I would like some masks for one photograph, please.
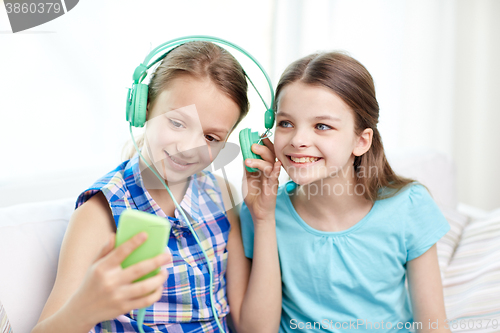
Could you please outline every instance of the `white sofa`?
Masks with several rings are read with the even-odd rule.
[[[402,175],[415,178],[427,186],[451,225],[451,230],[438,244],[439,258],[443,282],[447,317],[451,320],[460,320],[450,326],[453,332],[500,332],[500,209],[492,212],[486,212],[462,205],[457,205],[454,177],[454,167],[450,160],[443,155],[433,152],[413,152],[405,153],[389,154],[389,160],[394,169]],[[28,333],[35,325],[55,280],[60,246],[70,217],[74,208],[75,198],[69,198],[58,200],[35,203],[26,203],[0,209],[0,332],[7,332],[1,328],[10,324],[14,333]],[[494,328],[494,319],[499,326]],[[480,322],[483,329],[477,329]]]

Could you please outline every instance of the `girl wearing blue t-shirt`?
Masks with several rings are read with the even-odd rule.
[[[266,146],[253,145],[252,150],[264,159],[246,159],[245,165],[260,169],[256,174],[246,172],[245,201],[240,213],[244,249],[247,257],[261,260],[264,255],[269,262],[279,262],[280,271],[270,281],[281,279],[281,286],[268,297],[282,296],[282,316],[274,321],[280,332],[306,331],[311,332],[398,332],[419,331],[448,332],[440,274],[435,243],[451,228],[424,186],[395,174],[387,162],[377,126],[379,110],[372,78],[364,66],[354,59],[342,53],[332,52],[309,55],[292,63],[281,76],[276,92],[276,128],[274,146],[266,140]],[[263,230],[275,229],[277,250],[268,250],[266,254],[259,253]],[[278,188],[277,178],[281,164],[292,180]],[[409,294],[404,285],[407,277]]]

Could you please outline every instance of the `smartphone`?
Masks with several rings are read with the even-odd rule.
[[[137,234],[144,231],[148,234],[148,238],[125,259],[121,264],[122,268],[125,268],[147,259],[152,258],[164,252],[167,245],[170,233],[171,225],[168,219],[157,216],[152,214],[137,210],[127,209],[120,216],[116,236],[115,248],[119,246]],[[153,271],[137,279],[132,282],[137,282],[148,278],[154,276],[160,272],[160,267]]]

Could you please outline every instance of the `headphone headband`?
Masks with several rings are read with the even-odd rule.
[[[173,39],[158,46],[147,55],[144,60],[135,70],[132,78],[135,84],[140,83],[147,76],[147,71],[155,64],[165,58],[168,53],[176,47],[182,44],[193,41],[205,41],[223,44],[231,47],[241,52],[255,63],[264,75],[269,86],[271,98],[271,106],[267,105],[262,97],[249,77],[245,74],[256,91],[267,109],[273,109],[274,105],[274,93],[271,81],[267,73],[259,62],[249,53],[241,47],[235,44],[223,39],[211,36],[203,35],[192,35]],[[165,53],[150,63],[151,59],[167,49]]]

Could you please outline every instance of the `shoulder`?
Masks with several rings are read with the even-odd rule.
[[[421,184],[415,184],[411,185],[407,192],[408,209],[413,219],[425,220],[426,219],[431,220],[438,219],[446,221],[440,209],[434,200],[431,194],[427,188]]]
[[[219,201],[218,203],[222,205],[228,219],[231,224],[237,223],[239,214],[238,207],[237,207],[240,202],[237,189],[234,185],[222,177],[209,171],[203,170],[202,173],[203,177],[199,177],[205,190],[213,200]]]
[[[420,228],[426,225],[445,225],[445,219],[440,209],[433,199],[431,194],[425,186],[419,183],[413,183],[406,186],[390,197],[377,200],[377,211],[382,214],[386,223],[391,223],[402,227],[407,232],[414,228]]]
[[[110,206],[108,201],[104,195],[103,192],[99,191],[86,201],[81,204],[73,213],[70,220],[70,224],[75,225],[79,228],[84,228],[87,230],[92,229],[97,232],[105,230],[113,232],[116,232],[116,227]]]
[[[99,179],[91,186],[81,193],[76,200],[75,209],[70,222],[78,225],[82,223],[87,230],[93,228],[97,231],[107,228],[106,230],[116,232],[116,225],[110,204],[123,199],[126,195],[127,191],[125,171],[129,161],[124,161],[113,170],[109,172]]]
[[[399,209],[404,208],[412,209],[419,206],[423,205],[434,204],[434,200],[433,200],[431,195],[425,186],[417,182],[408,185],[400,189],[394,193],[394,190],[386,188],[379,190],[383,197],[377,201],[382,202],[387,205],[397,206]]]
[[[384,211],[391,214],[391,216],[395,217],[400,221],[404,221],[405,232],[408,233],[412,232],[419,233],[429,228],[433,228],[442,226],[444,230],[448,224],[440,209],[433,199],[426,187],[419,183],[413,183],[400,190],[397,194],[390,198],[381,200],[381,202],[384,206]]]
[[[407,253],[407,261],[413,260],[424,253],[450,230],[450,226],[440,209],[433,199],[427,188],[420,184],[413,184],[404,193],[405,204],[401,203],[401,207],[406,207],[406,210],[394,211],[403,220],[403,231]]]
[[[198,186],[206,190],[209,189],[213,190],[218,191],[224,187],[225,187],[225,183],[223,178],[218,175],[211,172],[207,170],[202,170],[196,174],[197,178]]]
[[[423,185],[419,183],[416,183],[409,186],[409,189],[407,189],[407,197],[409,209],[413,212],[416,210],[423,210],[430,209],[435,210],[440,212],[440,211],[431,194],[427,188]]]
[[[407,197],[407,198],[411,203],[412,205],[419,204],[426,202],[433,201],[432,197],[428,189],[423,185],[419,183],[414,183],[409,185],[408,185],[404,192],[406,193]]]
[[[101,192],[108,201],[114,201],[123,198],[126,192],[125,167],[129,161],[125,161],[119,165],[113,170],[109,172],[97,180],[88,188],[79,195],[76,201],[75,208],[79,208],[82,204],[86,202],[99,192]]]

